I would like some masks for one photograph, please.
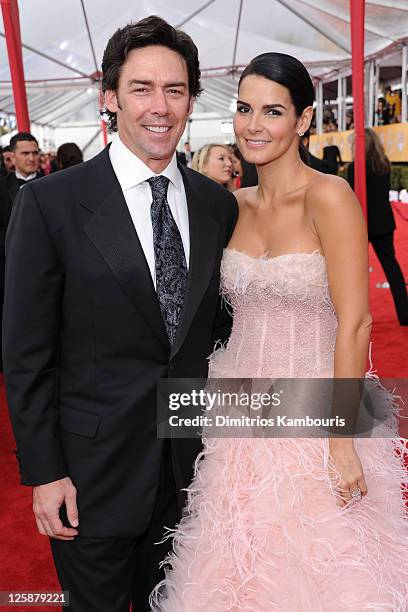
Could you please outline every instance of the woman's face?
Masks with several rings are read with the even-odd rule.
[[[306,132],[309,126],[309,117],[313,110],[311,106],[304,110],[301,117],[297,117],[289,90],[285,87],[264,77],[255,75],[249,75],[243,79],[240,86],[237,107],[234,117],[234,129],[239,148],[244,157],[248,162],[261,165],[279,158],[285,154],[292,146],[298,148],[298,138],[296,132]]]
[[[225,185],[230,181],[232,174],[232,155],[227,149],[221,146],[213,146],[210,150],[207,162],[203,169],[205,174],[210,178],[219,183]]]

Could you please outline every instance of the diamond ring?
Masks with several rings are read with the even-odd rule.
[[[351,496],[353,501],[357,501],[361,500],[362,496],[362,493],[360,488],[358,487],[353,491],[351,491]]]

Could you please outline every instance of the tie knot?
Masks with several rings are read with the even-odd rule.
[[[167,196],[167,191],[169,182],[168,178],[162,175],[158,175],[160,176],[155,176],[148,179],[147,181],[150,185],[152,193],[153,198],[159,197],[158,198]]]

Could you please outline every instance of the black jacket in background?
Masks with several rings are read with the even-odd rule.
[[[15,174],[16,173],[11,173],[6,177],[5,182],[7,188],[12,202],[14,201],[21,187],[30,182],[44,176],[42,172],[38,171],[35,177],[29,181],[26,181],[22,179],[18,179]]]
[[[366,163],[367,206],[368,234],[369,238],[390,233],[394,231],[396,227],[393,213],[391,205],[389,201],[390,181],[390,172],[383,175],[375,175],[370,166]],[[347,171],[347,180],[354,190],[354,162],[349,164]]]

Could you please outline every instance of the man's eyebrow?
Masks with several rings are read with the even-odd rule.
[[[287,109],[284,105],[279,103],[274,103],[276,104],[271,104],[263,105],[261,109],[266,110],[278,108],[283,108],[281,109],[287,110]],[[251,105],[241,100],[237,100],[237,104],[241,104],[245,106],[251,107]]]
[[[142,85],[153,86],[154,82],[150,80],[138,79],[132,79],[127,82],[127,86],[130,87],[134,85]],[[187,83],[184,81],[179,81],[177,82],[168,82],[164,84],[164,87],[187,87]]]

